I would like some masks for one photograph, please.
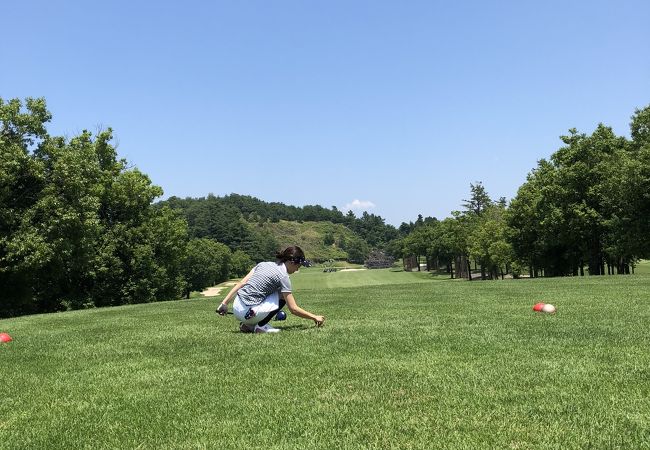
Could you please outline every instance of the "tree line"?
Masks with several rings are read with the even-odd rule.
[[[273,235],[254,225],[266,222],[292,221],[299,222],[321,222],[325,221],[344,225],[354,233],[356,238],[348,242],[337,242],[335,236],[324,236],[326,244],[335,244],[349,252],[351,262],[362,262],[369,253],[372,248],[384,248],[400,235],[399,231],[380,216],[364,212],[357,218],[353,211],[348,211],[345,215],[334,206],[330,209],[317,205],[307,205],[302,207],[290,206],[276,202],[269,203],[253,197],[234,193],[221,197],[210,194],[206,197],[196,198],[183,198],[173,197],[157,203],[157,207],[167,207],[180,212],[187,221],[190,236],[196,238],[210,238],[223,243],[232,249],[240,249],[256,261],[264,260],[278,248]]]
[[[52,119],[44,99],[4,100],[0,97],[0,317],[31,313],[176,299],[190,292],[248,271],[254,261],[245,253],[209,239],[190,239],[186,220],[177,212],[166,206],[154,207],[152,202],[163,194],[161,187],[153,185],[149,177],[117,157],[110,129],[93,134],[87,131],[69,139],[48,134],[45,125]]]
[[[571,128],[568,135],[560,137],[564,145],[547,159],[540,160],[508,206],[506,199],[492,200],[480,182],[470,185],[471,198],[463,204],[465,210],[452,212],[451,217],[439,221],[434,218],[421,219],[399,227],[408,234],[390,245],[394,252],[402,257],[414,255],[424,257],[429,268],[446,267],[450,274],[471,279],[472,262],[479,266],[482,278],[498,278],[509,272],[516,277],[527,271],[531,277],[548,276],[626,274],[634,270],[635,263],[650,256],[650,119],[650,106],[635,111],[630,124],[631,138],[616,136],[612,129],[600,123],[591,136]]]
[[[155,203],[164,192],[148,176],[118,157],[110,129],[93,133],[85,131],[71,138],[49,135],[45,125],[52,119],[44,99],[0,100],[0,316],[176,299],[198,289],[245,274],[255,262],[272,258],[278,246],[273,236],[258,224],[270,221],[326,221],[346,225],[356,236],[348,242],[336,242],[337,236],[325,235],[326,245],[341,245],[354,262],[362,262],[377,248],[396,258],[424,256],[428,269],[445,268],[452,277],[471,278],[472,271],[480,271],[482,278],[497,278],[505,275],[556,276],[631,272],[639,259],[650,257],[650,106],[635,111],[630,125],[631,139],[615,135],[610,127],[600,124],[590,136],[573,129],[562,140],[564,145],[549,158],[540,160],[509,205],[505,199],[492,200],[481,182],[470,184],[470,198],[445,220],[419,216],[416,221],[395,228],[376,215],[364,212],[361,216],[315,205],[296,207],[235,194],[182,199],[175,197]]]
[[[164,194],[147,176],[117,156],[111,128],[94,133],[85,130],[72,138],[50,135],[45,126],[52,118],[44,99],[0,99],[0,317],[24,314],[177,299],[199,289],[245,274],[257,262],[272,258],[279,247],[272,234],[255,225],[267,221],[328,221],[347,225],[356,234],[347,242],[339,242],[354,262],[362,262],[372,247],[382,247],[397,235],[397,230],[378,216],[365,213],[358,219],[351,211],[344,215],[334,207],[330,209],[315,205],[297,207],[265,202],[252,197],[234,194],[223,197],[189,198],[154,202]]]

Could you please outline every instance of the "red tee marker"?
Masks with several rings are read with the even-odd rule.
[[[10,335],[6,333],[0,333],[0,342],[7,343],[11,341],[12,341],[12,339]]]
[[[545,304],[540,302],[540,303],[535,304],[533,307],[533,311],[540,312],[541,312]]]

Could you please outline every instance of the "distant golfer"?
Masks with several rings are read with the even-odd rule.
[[[316,315],[304,310],[298,306],[292,292],[291,282],[288,276],[299,270],[301,265],[309,266],[309,262],[305,260],[304,252],[298,246],[291,246],[276,255],[277,261],[273,262],[261,262],[246,275],[228,294],[219,306],[216,312],[221,315],[225,315],[228,310],[228,303],[234,298],[233,313],[240,322],[240,331],[250,333],[272,333],[281,331],[272,327],[268,323],[286,304],[291,313],[300,317],[313,320],[318,327],[323,326],[325,316]]]

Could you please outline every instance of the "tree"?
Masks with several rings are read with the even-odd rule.
[[[240,250],[235,250],[232,254],[231,258],[230,271],[229,277],[233,278],[237,278],[245,276],[251,269],[254,265],[254,262],[247,254]]]
[[[529,174],[527,180],[519,189],[515,198],[511,201],[506,213],[506,222],[508,226],[508,241],[512,247],[514,259],[521,266],[529,267],[531,277],[535,277],[542,266],[542,259],[544,251],[542,247],[541,230],[541,224],[543,219],[540,204],[542,196],[542,191],[544,172],[552,170],[550,165],[543,160],[539,162],[539,167]]]
[[[427,263],[427,270],[430,270],[430,256],[432,253],[432,249],[431,249],[434,238],[435,231],[433,226],[427,225],[423,222],[413,230],[407,237],[402,240],[403,246],[403,252],[405,256],[413,256],[417,259],[418,265],[418,272],[420,269],[419,262],[421,256],[425,256]]]
[[[463,200],[464,204],[463,205],[468,213],[479,216],[493,203],[481,182],[477,180],[476,184],[470,184],[471,198],[468,200]]]
[[[650,106],[636,110],[630,125],[632,141],[628,143],[626,151],[619,151],[616,164],[611,164],[603,189],[603,206],[606,210],[604,251],[608,259],[608,267],[620,273],[629,273],[630,267],[637,259],[650,257],[650,223],[647,219],[650,215],[650,180]]]
[[[495,279],[499,276],[504,279],[504,269],[506,274],[513,258],[512,248],[510,244],[507,240],[507,226],[505,218],[505,210],[502,206],[494,205],[484,210],[483,214],[472,231],[469,237],[469,256],[479,261],[482,267],[487,268],[487,276],[491,279]]]
[[[628,255],[613,256],[621,251],[621,233],[615,227],[626,227],[617,218],[622,211],[617,211],[617,206],[625,203],[617,186],[625,185],[626,171],[631,167],[625,161],[630,159],[625,138],[615,136],[610,128],[600,124],[592,135],[580,134],[574,129],[569,130],[569,135],[560,137],[565,145],[552,155],[550,161],[541,160],[536,170],[531,173],[511,204],[508,221],[513,231],[511,236],[515,255],[522,260],[527,260],[534,274],[539,267],[548,276],[583,274],[585,264],[592,275],[605,274],[605,262]],[[620,244],[611,244],[616,240]]]
[[[484,213],[494,205],[494,204],[481,182],[475,184],[470,184],[471,197],[470,200],[464,200],[464,204],[465,210],[463,215],[464,219],[462,223],[465,228],[465,236],[471,236],[482,223]],[[483,258],[478,258],[481,269],[481,275],[482,279],[486,279],[486,265],[489,261]],[[468,280],[472,278],[468,268]],[[490,244],[483,241],[482,246],[486,246]],[[468,241],[468,251],[470,245]],[[474,250],[478,249],[475,245]]]
[[[230,272],[231,252],[227,246],[207,238],[196,238],[189,241],[187,245],[187,254],[183,266],[183,271],[186,282],[185,295],[188,299],[191,292],[203,290],[205,288],[227,280]]]
[[[127,167],[126,161],[117,159],[110,129],[94,134],[85,131],[69,139],[48,135],[44,124],[51,118],[43,99],[26,99],[26,111],[19,100],[4,101],[0,99],[0,248],[0,287],[3,293],[0,315],[5,316],[36,312],[48,312],[66,309],[172,299],[180,295],[184,281],[180,269],[187,238],[186,222],[166,208],[152,208],[152,201],[163,193],[145,174]]]
[[[363,264],[366,259],[368,255],[370,250],[368,244],[362,239],[358,237],[354,237],[346,241],[346,250],[348,254],[348,262],[354,263]]]
[[[457,211],[452,211],[452,217],[444,220],[441,224],[440,230],[442,234],[441,239],[442,244],[453,257],[454,261],[453,265],[456,272],[456,278],[466,278],[471,281],[471,272],[469,260],[469,234],[471,230],[471,225],[469,217]],[[453,271],[450,277],[454,277]]]

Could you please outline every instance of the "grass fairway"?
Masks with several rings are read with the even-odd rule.
[[[381,285],[377,279],[357,287],[331,289],[324,286],[348,283],[344,273],[324,274],[313,270],[296,275],[297,298],[303,307],[328,316],[325,328],[316,329],[306,321],[290,316],[286,322],[271,322],[284,330],[276,335],[246,335],[238,333],[233,316],[222,318],[214,315],[215,300],[197,299],[0,320],[0,332],[9,332],[15,341],[0,345],[2,380],[0,387],[0,448],[144,448],[266,448],[289,449],[322,448],[522,449],[541,448],[650,448],[650,275],[473,282],[437,280],[391,272],[349,272],[399,282]],[[552,302],[560,309],[555,316],[534,314],[530,308],[537,301]]]

